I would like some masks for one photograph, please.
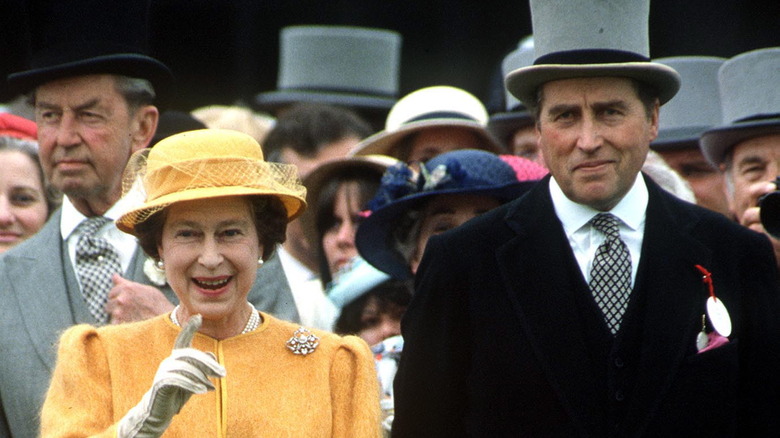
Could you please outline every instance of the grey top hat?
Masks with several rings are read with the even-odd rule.
[[[649,0],[598,1],[588,0],[530,0],[536,59],[534,65],[518,69],[506,76],[505,82],[508,90],[528,106],[534,106],[538,87],[546,82],[570,78],[611,76],[633,78],[653,86],[657,90],[660,102],[664,103],[674,96],[680,85],[679,75],[670,67],[650,62],[648,29],[649,13]]]
[[[533,124],[533,117],[524,104],[520,101],[505,88],[505,112],[499,112],[491,115],[487,126],[489,131],[499,140],[504,141],[507,137],[518,129]],[[528,66],[533,64],[534,58],[534,43],[533,36],[530,35],[523,38],[519,43],[517,49],[509,53],[504,59],[502,63],[502,72],[504,76],[519,68]]]
[[[651,148],[658,151],[698,148],[698,140],[701,134],[708,129],[720,123],[722,117],[721,110],[717,76],[718,70],[726,58],[699,56],[680,56],[682,57],[659,58],[654,61],[673,68],[681,75],[682,83],[679,93],[665,105],[659,116],[659,134],[657,139],[651,143]]]
[[[389,30],[343,26],[290,26],[282,29],[280,36],[280,57],[276,91],[257,94],[254,102],[260,109],[271,110],[296,102],[318,102],[366,109],[389,110],[396,101],[399,88],[400,65],[402,37],[399,33]]]
[[[780,47],[774,47],[754,50],[740,54],[724,62],[718,73],[719,86],[724,124],[706,131],[700,139],[700,146],[705,157],[713,164],[718,166],[724,161],[729,149],[741,141],[760,136],[780,133]]]

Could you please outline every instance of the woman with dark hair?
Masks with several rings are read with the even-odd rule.
[[[307,198],[310,208],[302,217],[304,230],[313,247],[317,249],[320,266],[320,277],[323,287],[327,288],[339,271],[347,267],[358,253],[354,242],[356,232],[363,218],[363,212],[369,200],[373,197],[380,185],[382,175],[386,169],[398,161],[389,157],[374,155],[375,156],[352,157],[331,161],[317,167],[303,180],[308,192]]]
[[[179,437],[202,436],[378,436],[379,425],[378,391],[371,353],[364,341],[354,336],[340,337],[328,332],[300,327],[258,311],[246,300],[258,268],[285,237],[286,224],[305,210],[305,189],[299,184],[294,166],[265,162],[260,146],[250,135],[226,130],[209,129],[181,133],[164,139],[148,152],[133,155],[126,173],[127,188],[145,191],[145,203],[119,217],[117,227],[134,236],[164,274],[181,303],[171,312],[145,321],[97,328],[85,324],[72,327],[61,336],[57,363],[41,415],[43,436]]]

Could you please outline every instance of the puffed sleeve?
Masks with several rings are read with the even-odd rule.
[[[116,437],[116,428],[113,422],[111,378],[105,349],[95,328],[87,325],[77,325],[66,330],[61,337],[59,343],[57,362],[41,413],[41,438],[65,437]]]
[[[346,336],[333,359],[330,377],[332,390],[333,422],[333,437],[381,437],[380,420],[379,383],[371,351],[363,340],[355,336]]]

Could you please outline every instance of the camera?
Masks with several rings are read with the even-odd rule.
[[[777,189],[760,197],[758,201],[758,204],[760,208],[760,220],[765,230],[774,237],[780,239],[780,175],[773,181]]]

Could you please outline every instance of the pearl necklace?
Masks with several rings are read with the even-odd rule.
[[[253,309],[246,325],[241,334],[245,334],[254,331],[259,326],[260,320],[259,312],[257,311],[251,303],[246,303]],[[171,320],[176,326],[181,327],[181,325],[176,315],[180,307],[178,304],[171,313],[170,318]]]

